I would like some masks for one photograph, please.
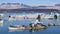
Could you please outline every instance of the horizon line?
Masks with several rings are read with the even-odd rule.
[[[51,4],[25,4],[27,5],[34,6],[43,5],[50,6],[54,6],[56,4],[60,4],[60,3],[55,3]],[[16,3],[23,4],[25,3],[13,2],[3,2],[6,3]],[[0,5],[2,4],[4,3],[0,3]]]

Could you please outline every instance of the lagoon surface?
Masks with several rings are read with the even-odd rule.
[[[35,12],[25,12],[27,13],[23,12],[3,12],[1,13],[5,14],[5,16],[3,20],[3,24],[4,25],[0,26],[0,34],[60,34],[60,26],[53,26],[49,27],[46,25],[48,25],[48,23],[52,22],[56,24],[56,23],[60,23],[60,19],[42,19],[39,21],[44,23],[42,24],[44,24],[48,27],[47,28],[48,29],[36,30],[19,30],[13,31],[9,31],[8,28],[10,25],[26,25],[26,26],[30,24],[30,23],[35,21],[35,19],[31,19],[19,20],[8,20],[8,16],[12,14],[12,15],[15,14],[35,14],[33,13]],[[49,14],[51,12],[43,12],[42,13]],[[34,13],[40,13],[41,13],[42,12],[37,12]],[[58,12],[53,12],[56,13],[60,13]]]

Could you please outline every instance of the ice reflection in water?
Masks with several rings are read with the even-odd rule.
[[[46,30],[47,29],[30,29],[27,31],[32,32],[38,32]],[[13,32],[18,31],[23,32],[27,30],[8,30],[9,32]]]
[[[29,32],[38,32],[46,30],[47,29],[30,29]]]

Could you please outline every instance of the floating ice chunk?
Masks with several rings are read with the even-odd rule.
[[[37,19],[34,23],[35,24],[40,23]]]

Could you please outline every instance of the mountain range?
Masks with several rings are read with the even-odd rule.
[[[44,5],[32,6],[24,4],[16,3],[4,3],[0,4],[0,9],[60,9],[60,4],[54,4],[54,6],[50,5],[51,6],[47,5],[49,6],[45,5]]]

